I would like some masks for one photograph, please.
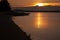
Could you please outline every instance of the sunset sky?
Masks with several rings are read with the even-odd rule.
[[[24,17],[21,16],[13,17],[13,21],[23,30],[28,34],[32,34],[31,35],[32,40],[38,40],[42,39],[40,40],[50,40],[50,39],[53,40],[54,39],[55,40],[56,38],[60,39],[58,36],[60,36],[60,14],[58,13],[50,13],[46,12],[48,13],[42,13],[36,14],[38,13],[34,14],[36,13],[32,13],[28,16],[22,16]],[[12,8],[13,7],[24,7],[31,6],[37,3],[56,3],[60,5],[60,0],[52,0],[54,1],[50,0],[9,0],[9,2]],[[40,15],[39,16],[39,14],[40,14]],[[37,15],[38,15],[38,16],[37,17]],[[57,35],[57,36],[56,37],[56,35]],[[39,38],[40,38],[40,39],[39,39]],[[52,38],[53,38],[53,39],[52,39]]]
[[[52,0],[54,1],[50,0],[8,0],[11,6],[12,4],[12,7],[22,7],[31,6],[37,3],[60,3],[60,0]]]

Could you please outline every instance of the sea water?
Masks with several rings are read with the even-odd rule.
[[[31,35],[31,39],[34,40],[60,40],[60,12],[28,12],[31,14],[27,16],[18,16],[14,17],[16,16],[12,17],[12,18],[15,23],[24,31],[27,33],[28,36],[30,34]]]

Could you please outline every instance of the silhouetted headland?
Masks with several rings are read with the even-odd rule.
[[[29,36],[25,33],[27,32],[24,32],[20,27],[19,29],[18,25],[13,22],[12,17],[13,16],[25,16],[29,15],[29,14],[22,12],[23,13],[18,13],[11,11],[10,5],[9,4],[7,0],[1,0],[0,5],[0,40],[31,40],[30,35]]]
[[[30,7],[21,7],[13,9],[16,11],[18,10],[18,11],[22,9],[23,10],[25,11],[23,12],[60,12],[60,6],[32,6]]]

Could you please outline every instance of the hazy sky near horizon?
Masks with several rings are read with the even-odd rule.
[[[50,0],[8,0],[11,5],[15,7],[19,7],[24,6],[22,7],[26,6],[30,6],[36,3],[41,3],[41,2],[45,3],[49,2],[47,3],[60,3],[60,0],[52,0],[54,1]]]

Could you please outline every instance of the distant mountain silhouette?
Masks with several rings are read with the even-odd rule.
[[[37,6],[27,7],[22,7],[16,8],[13,10],[21,10],[21,9],[25,11],[26,12],[60,12],[60,6],[52,6],[48,5],[50,6],[39,6],[41,7]]]

